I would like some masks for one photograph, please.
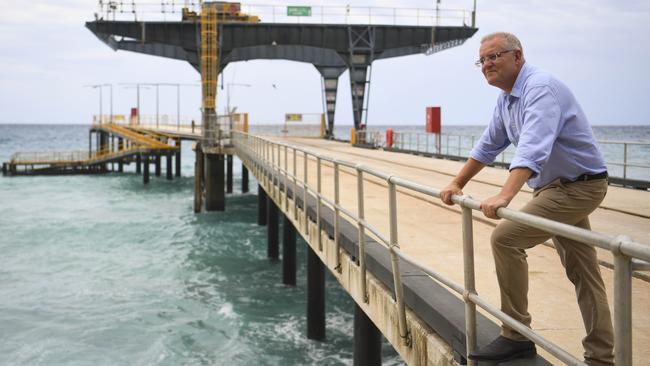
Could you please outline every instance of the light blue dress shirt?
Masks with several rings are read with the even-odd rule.
[[[471,152],[470,157],[484,164],[491,164],[500,153],[512,143],[517,147],[509,169],[527,167],[534,172],[527,184],[534,189],[540,188],[559,178],[573,180],[583,174],[596,174],[606,171],[605,163],[585,114],[567,86],[550,74],[525,62],[510,94],[504,92],[499,96],[491,122]]]

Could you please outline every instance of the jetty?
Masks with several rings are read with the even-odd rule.
[[[161,172],[161,159],[164,155],[167,160],[167,178],[172,180],[172,158],[176,156],[176,175],[180,177],[180,155],[181,137],[171,136],[162,132],[140,129],[110,121],[102,123],[100,119],[99,123],[93,123],[89,131],[89,146],[88,151],[42,152],[18,152],[12,155],[9,161],[3,163],[3,174],[12,176],[19,175],[45,175],[105,173],[109,171],[108,166],[111,163],[111,171],[123,172],[124,164],[136,163],[137,174],[143,166],[145,170],[144,176],[147,184],[149,177],[149,163],[150,159],[155,165],[155,174],[159,176]],[[140,164],[144,160],[145,164]]]

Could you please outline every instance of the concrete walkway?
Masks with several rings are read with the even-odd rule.
[[[421,262],[458,283],[463,284],[461,217],[457,206],[450,207],[442,204],[439,200],[410,191],[398,189],[399,242],[402,249]],[[529,310],[533,317],[533,328],[580,359],[582,352],[581,339],[585,334],[572,285],[566,277],[558,256],[553,248],[541,245],[528,251],[530,273]],[[271,138],[329,157],[363,164],[396,176],[437,188],[445,186],[459,170],[463,163],[382,151],[354,148],[347,144],[317,139],[282,138]],[[598,210],[591,215],[591,223],[594,231],[615,235],[625,234],[640,242],[647,242],[647,234],[650,223],[650,192],[610,187],[607,197]],[[499,305],[499,293],[489,241],[490,234],[497,222],[486,218],[479,212],[475,212],[474,234],[477,290],[479,294],[494,304]],[[634,364],[645,364],[650,356],[650,283],[640,279],[633,279],[633,314]],[[365,190],[366,220],[388,238],[389,231],[388,212],[388,195],[385,183],[379,179],[365,175]],[[496,194],[507,177],[507,169],[486,168],[465,188],[464,193],[479,200]],[[341,201],[346,209],[357,213],[356,173],[342,168],[340,176],[341,184]],[[322,172],[323,195],[333,198],[333,169],[324,165]],[[531,189],[525,188],[508,207],[515,209],[522,207],[531,197]],[[613,289],[613,270],[601,267],[608,291],[611,308]],[[316,189],[316,162],[311,158],[308,166],[310,187]],[[606,263],[612,261],[610,253],[599,250],[599,257]],[[298,176],[302,177],[303,160],[301,154],[297,158]],[[553,363],[558,363],[551,355],[540,352]],[[293,157],[289,156],[288,162],[290,167]]]

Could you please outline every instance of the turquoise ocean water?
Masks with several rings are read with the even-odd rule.
[[[305,244],[298,238],[298,287],[282,286],[281,263],[266,259],[266,228],[256,225],[257,204],[255,180],[250,185],[252,193],[242,194],[240,186],[240,162],[235,161],[235,194],[227,196],[227,211],[194,215],[193,210],[193,157],[189,143],[184,143],[182,164],[183,177],[172,181],[153,177],[149,185],[143,186],[141,176],[131,173],[88,176],[0,177],[0,365],[345,365],[353,363],[353,302],[332,277],[327,276],[327,340],[323,342],[309,341],[306,336]],[[6,161],[15,150],[82,150],[88,147],[88,126],[22,126],[0,125],[0,161]],[[403,363],[390,345],[384,342],[384,364],[394,365]]]
[[[240,163],[235,160],[235,194],[227,196],[227,211],[194,215],[193,210],[193,156],[189,143],[184,143],[182,165],[183,177],[169,181],[153,176],[150,185],[143,186],[141,176],[131,173],[88,176],[0,177],[0,365],[346,365],[352,363],[353,302],[332,277],[327,277],[327,342],[318,342],[306,340],[305,245],[298,239],[298,287],[292,288],[281,285],[281,264],[266,259],[266,228],[256,225],[256,183],[253,178],[250,186],[252,193],[242,194],[240,190]],[[0,161],[7,161],[16,150],[83,150],[88,148],[88,126],[30,126],[0,125]],[[650,127],[595,127],[598,138],[650,140]],[[390,345],[383,343],[384,366],[403,363]],[[450,126],[446,133],[480,134],[482,127]],[[339,135],[343,137],[350,127],[342,126]],[[650,159],[649,154],[638,158],[644,161]]]

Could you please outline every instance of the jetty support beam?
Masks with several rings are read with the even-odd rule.
[[[173,174],[172,161],[173,153],[171,152],[167,152],[166,157],[166,179],[169,180],[173,180]]]
[[[288,216],[283,215],[283,254],[282,258],[283,268],[283,285],[296,286],[296,230]]]
[[[140,154],[139,153],[136,157],[136,172],[137,174],[141,174],[142,163],[142,159]]]
[[[180,177],[181,175],[181,139],[177,139],[176,141],[176,145],[178,148],[175,155],[176,170],[175,168],[176,177]]]
[[[277,206],[269,196],[267,196],[267,255],[269,259],[276,260],[279,258],[279,242],[278,227],[279,229],[278,211],[279,211]]]
[[[242,193],[246,193],[249,192],[249,174],[248,170],[245,166],[243,162],[242,163],[242,182],[241,180],[242,186]]]
[[[118,148],[117,146],[118,151],[121,151],[125,149],[124,143],[124,139],[120,137],[118,139]],[[124,160],[125,159],[121,158],[118,163],[118,172],[122,173],[123,171]]]
[[[225,211],[225,205],[224,166],[225,161],[223,154],[205,154],[205,171],[204,175],[205,185],[205,205],[206,211]]]
[[[161,176],[161,155],[160,153],[156,153],[155,156],[155,174],[157,177]]]
[[[381,344],[382,334],[363,310],[355,302],[354,307],[354,347],[353,366],[381,366]]]
[[[318,256],[311,247],[307,247],[307,335],[308,339],[317,340],[325,340],[325,276],[324,265]]]
[[[150,167],[150,163],[149,156],[147,155],[143,155],[142,159],[144,168],[143,175],[143,182],[144,184],[148,184],[150,179],[149,175]]]
[[[258,184],[258,219],[257,221],[258,225],[263,226],[267,224],[267,195],[263,188]]]
[[[204,158],[201,145],[197,143],[195,150],[195,170],[194,174],[195,180],[194,213],[200,213],[202,208],[203,186]],[[177,154],[177,163],[179,160]]]
[[[233,191],[233,156],[230,154],[228,154],[226,160],[226,171],[227,175],[226,184],[226,193],[232,193]]]

